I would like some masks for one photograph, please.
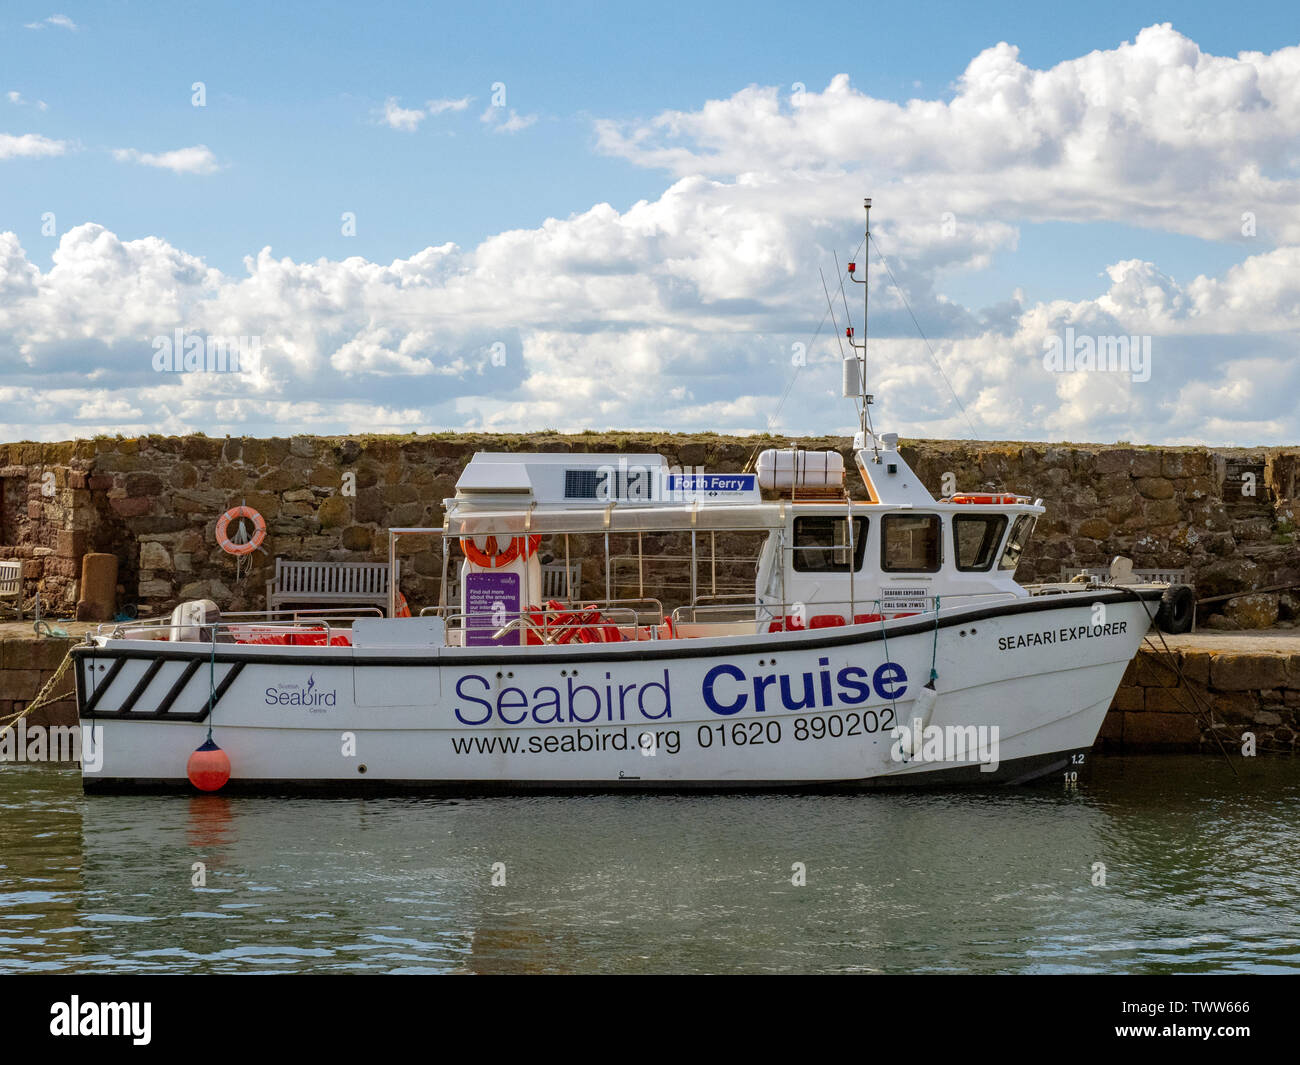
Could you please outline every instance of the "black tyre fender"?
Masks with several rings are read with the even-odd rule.
[[[1188,632],[1192,628],[1196,599],[1195,592],[1191,586],[1184,584],[1175,584],[1166,589],[1162,596],[1155,618],[1156,625],[1165,633],[1177,635]]]

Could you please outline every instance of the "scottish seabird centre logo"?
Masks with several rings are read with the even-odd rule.
[[[312,673],[305,684],[284,684],[268,687],[265,691],[265,704],[270,705],[305,707],[314,712],[319,712],[336,705],[337,695],[336,689],[326,690],[318,688]]]

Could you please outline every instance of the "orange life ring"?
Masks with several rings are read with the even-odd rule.
[[[512,563],[518,558],[528,559],[537,549],[542,539],[541,535],[533,535],[526,538],[518,537],[512,538],[504,550],[498,549],[496,537],[488,535],[484,550],[479,549],[472,538],[462,537],[460,541],[461,549],[470,562],[482,568],[502,568]]]
[[[988,495],[954,495],[949,502],[963,504],[1015,504],[1018,500],[1017,496],[1010,494]]]
[[[253,508],[242,505],[230,509],[219,517],[216,527],[216,539],[223,552],[239,556],[250,554],[261,546],[266,536],[266,522],[260,513]],[[228,529],[230,522],[237,518],[248,518],[253,522],[254,530],[251,538],[247,543],[237,544],[229,538]]]
[[[402,593],[399,590],[396,594],[396,617],[411,617],[412,615],[407,601]]]

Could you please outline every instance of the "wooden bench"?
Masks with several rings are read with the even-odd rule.
[[[0,600],[12,600],[17,613],[17,620],[23,620],[22,572],[23,568],[23,560],[0,560]]]
[[[569,578],[571,574],[573,594],[575,598],[581,598],[581,562],[570,563],[567,567],[563,562],[545,563],[541,566],[542,588],[541,597],[543,601],[556,600],[569,602]]]
[[[372,563],[295,561],[276,558],[274,579],[267,582],[267,610],[275,611],[284,604],[342,606],[378,606],[386,615],[388,607],[389,585],[389,570],[387,562]],[[400,559],[397,564],[400,579]]]

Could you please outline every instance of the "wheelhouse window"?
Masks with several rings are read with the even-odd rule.
[[[997,514],[963,514],[953,516],[952,527],[957,570],[968,572],[980,572],[990,570],[997,556],[997,552],[1007,525],[1007,517]]]
[[[881,565],[883,570],[891,572],[937,572],[941,565],[941,518],[937,515],[911,514],[890,514],[882,519]]]
[[[847,518],[828,516],[797,517],[794,522],[793,566],[794,572],[833,573],[846,573],[850,571],[849,527]],[[867,518],[857,516],[853,521],[853,571],[861,570],[867,534]]]
[[[1015,570],[1032,533],[1036,518],[1032,515],[1022,515],[1017,518],[1007,542],[999,564],[999,570]]]

